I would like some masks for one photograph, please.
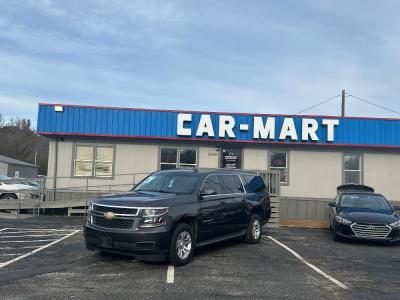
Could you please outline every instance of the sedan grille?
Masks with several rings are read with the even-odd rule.
[[[362,238],[381,239],[385,239],[389,234],[391,230],[390,226],[384,225],[374,225],[362,224],[358,224],[354,223],[356,224],[351,225],[351,227],[356,236]]]
[[[134,219],[127,219],[117,218],[109,220],[108,220],[102,216],[93,215],[91,217],[92,219],[92,223],[97,226],[107,228],[112,228],[127,229],[132,228],[134,223]]]
[[[105,206],[101,205],[93,204],[93,211],[95,212],[102,213],[111,212],[115,214],[121,214],[137,216],[138,210],[137,208],[132,208],[113,206]]]

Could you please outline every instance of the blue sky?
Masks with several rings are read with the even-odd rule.
[[[399,1],[289,1],[189,1],[147,0],[141,1],[121,0],[75,1],[47,0],[27,1],[1,0],[0,5],[0,113],[8,117],[29,117],[36,120],[37,102],[66,103],[117,106],[273,113],[297,113],[305,108],[337,94],[344,88],[351,94],[374,101],[381,105],[400,111],[399,93],[400,89],[400,36]],[[348,115],[399,117],[348,97]],[[312,114],[340,114],[340,103],[338,99],[308,112]]]

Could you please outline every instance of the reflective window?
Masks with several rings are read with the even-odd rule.
[[[225,194],[238,193],[242,193],[244,192],[243,187],[238,176],[236,175],[220,175],[221,181],[222,193]]]
[[[177,174],[177,172],[162,172],[151,175],[142,181],[133,191],[144,191],[165,193],[184,194],[192,194],[198,182],[199,178],[196,174]]]
[[[389,205],[383,196],[374,194],[350,194],[344,193],[346,194],[342,194],[340,201],[340,207],[353,208],[369,209],[380,210],[387,210],[392,211]]]
[[[180,168],[195,168],[197,160],[197,153],[196,149],[178,148],[161,148],[160,159],[160,169],[162,170]]]
[[[179,150],[180,156],[180,161],[179,159],[180,167],[196,167],[196,150],[192,149],[181,149]]]
[[[349,153],[345,153],[343,156],[344,178],[344,184],[360,184],[362,183],[361,176],[362,172],[361,155],[359,154]]]
[[[161,170],[172,169],[177,168],[177,149],[167,148],[161,148],[161,155],[160,168]]]
[[[209,175],[204,182],[204,183],[201,190],[202,193],[208,189],[213,189],[218,193],[216,194],[221,194],[220,184],[219,177],[216,175]]]
[[[245,188],[247,193],[263,193],[267,192],[266,186],[261,176],[251,175],[244,175],[243,177],[245,181]]]
[[[76,145],[75,149],[74,168],[73,176],[87,176],[104,177],[108,177],[112,176],[113,166],[113,162],[114,146],[106,146],[84,145]]]
[[[271,152],[269,157],[270,159],[270,170],[276,170],[280,172],[280,183],[287,184],[288,184],[288,153],[286,152]]]

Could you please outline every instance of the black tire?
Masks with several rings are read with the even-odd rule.
[[[172,237],[169,252],[169,263],[175,266],[179,266],[186,265],[191,259],[193,255],[195,244],[193,229],[191,226],[185,223],[179,223],[176,227],[172,235]],[[178,243],[184,242],[182,243],[188,242],[187,237],[190,236],[190,242],[189,253],[185,252],[182,248],[186,248],[187,251],[188,246],[185,247],[184,244],[178,245]]]
[[[0,198],[1,199],[18,199],[17,195],[16,195],[13,193],[5,193],[1,195]]]
[[[262,225],[261,218],[256,214],[252,214],[250,217],[250,221],[246,231],[245,237],[245,241],[246,243],[255,244],[259,243],[262,233]]]

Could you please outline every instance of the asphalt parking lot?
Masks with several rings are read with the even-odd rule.
[[[334,242],[329,231],[286,228],[266,230],[260,244],[254,245],[243,244],[236,240],[225,242],[197,250],[193,261],[187,266],[173,268],[166,264],[141,262],[128,257],[103,255],[87,251],[84,246],[82,234],[82,218],[60,217],[39,217],[23,220],[0,220],[0,294],[2,299],[113,299],[142,298],[147,299],[168,298],[172,299],[235,298],[314,299],[318,298],[339,299],[347,298],[382,299],[398,299],[400,294],[400,246],[350,242]]]

